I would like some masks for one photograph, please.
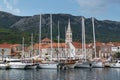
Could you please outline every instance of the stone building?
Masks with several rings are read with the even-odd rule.
[[[3,57],[1,56],[6,57],[11,55],[11,47],[12,45],[11,44],[3,43],[4,44],[0,44],[0,58],[1,58]]]

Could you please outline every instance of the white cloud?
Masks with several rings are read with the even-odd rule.
[[[13,0],[13,4],[16,5],[18,2],[18,0]]]
[[[20,13],[20,9],[16,9],[18,8],[14,9],[15,14],[16,13]]]
[[[91,15],[95,15],[100,13],[100,14],[104,12],[106,12],[107,8],[106,1],[104,0],[76,0],[79,5],[81,10],[80,11],[80,12],[85,13]]]
[[[14,14],[20,14],[20,9],[14,7],[13,5],[17,4],[18,0],[12,0],[11,4],[9,1],[10,0],[4,0],[3,2],[5,5],[5,10],[7,10],[7,12],[10,12]]]
[[[120,0],[75,0],[79,6],[80,6],[80,12],[83,13],[93,16],[91,15],[100,15],[98,14],[102,15],[100,14],[105,14],[109,11],[107,10],[110,10],[110,6],[113,5],[111,6],[115,5],[113,6],[117,5],[120,6]],[[73,1],[75,1],[73,0],[71,0]]]

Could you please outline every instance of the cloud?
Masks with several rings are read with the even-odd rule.
[[[11,4],[9,1],[10,0],[4,0],[3,2],[5,5],[5,9],[9,12],[16,14],[20,14],[20,9],[14,7],[13,5],[17,4],[18,0],[12,0]]]
[[[103,0],[76,0],[80,7],[82,13],[95,14],[96,14],[103,10],[107,8]]]
[[[18,0],[13,0],[13,4],[16,5],[18,2]]]
[[[111,4],[113,7],[113,5],[116,6],[116,5],[120,6],[120,0],[75,0],[79,6],[80,6],[80,12],[83,13],[90,15],[95,15],[104,14],[108,12],[109,9],[110,11],[111,6],[110,8]],[[75,1],[73,0],[71,0],[73,1]]]

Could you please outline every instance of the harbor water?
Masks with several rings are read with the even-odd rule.
[[[0,80],[120,80],[120,68],[94,68],[90,69],[71,69],[65,70],[49,69],[30,69],[24,70],[12,69],[4,70],[0,70]]]

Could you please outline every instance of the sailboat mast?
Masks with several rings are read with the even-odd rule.
[[[40,13],[40,17],[39,26],[39,54],[40,56],[40,52],[41,44],[41,15]]]
[[[96,46],[95,33],[94,22],[94,18],[92,16],[92,21],[93,31],[93,35],[94,45],[93,49],[94,47],[95,59],[96,57]]]
[[[66,54],[67,49],[66,48],[66,44],[67,44],[65,39],[65,57],[68,57],[68,54]],[[66,33],[66,25],[65,27],[65,35]]]
[[[58,50],[57,57],[59,61],[58,54],[59,56],[59,46],[60,40],[59,42],[60,37],[59,28],[59,19],[58,22]]]
[[[24,36],[22,39],[22,58],[24,58]]]
[[[50,14],[50,31],[51,43],[51,61],[52,59],[52,52],[53,48],[52,43],[52,14]]]
[[[31,50],[33,56],[33,33],[31,33]]]
[[[82,16],[82,53],[84,56],[86,62],[86,47],[85,34],[85,27],[84,18]]]

